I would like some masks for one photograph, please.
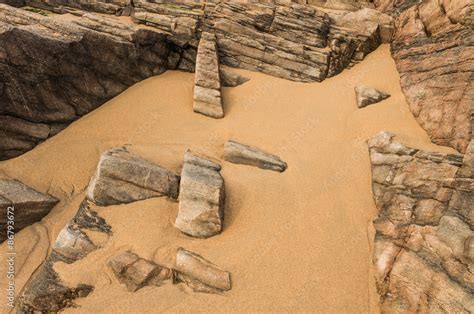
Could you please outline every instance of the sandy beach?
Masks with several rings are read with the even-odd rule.
[[[65,309],[65,313],[148,313],[165,311],[178,312],[263,312],[378,313],[378,299],[371,270],[373,228],[371,223],[377,212],[372,196],[370,166],[366,140],[383,130],[394,132],[403,143],[430,151],[451,152],[455,150],[434,145],[409,111],[399,84],[399,76],[387,45],[382,45],[361,63],[321,83],[297,83],[243,70],[230,70],[250,78],[249,82],[234,88],[223,88],[226,119],[216,120],[192,112],[194,74],[172,71],[140,82],[27,153],[12,160],[0,162],[0,175],[14,178],[62,200],[43,221],[19,231],[16,238],[17,264],[17,293],[44,259],[58,233],[75,213],[102,152],[112,147],[125,146],[132,152],[178,173],[181,169],[184,153],[188,148],[222,161],[223,145],[229,139],[256,146],[280,156],[289,165],[284,174],[221,161],[227,196],[223,234],[205,240],[195,239],[182,234],[173,226],[179,204],[161,197],[124,205],[94,208],[113,227],[113,235],[109,238],[91,233],[90,237],[103,246],[75,264],[61,264],[56,269],[68,284],[84,283],[94,285],[95,289],[88,297],[75,300],[79,307]],[[130,249],[143,257],[164,265],[173,264],[172,253],[179,246],[197,252],[232,273],[232,290],[222,295],[192,293],[180,286],[146,287],[132,294],[120,284],[106,265],[107,259],[116,252]],[[357,109],[354,88],[358,84],[372,86],[392,94],[389,99],[363,109]],[[9,310],[2,301],[0,312]],[[0,254],[6,249],[4,242],[0,247]]]

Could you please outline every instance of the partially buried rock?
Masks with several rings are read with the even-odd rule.
[[[114,148],[103,153],[100,159],[95,176],[92,179],[87,190],[87,197],[97,205],[104,206],[131,202],[161,196],[166,196],[177,199],[179,187],[179,176],[172,172],[160,166],[128,152],[125,148]]]
[[[14,215],[15,229],[15,233],[27,226],[39,221],[48,214],[51,210],[59,201],[59,200],[47,194],[41,193],[27,186],[18,180],[8,179],[0,179],[0,211],[1,215],[0,220],[0,226],[2,230],[6,230],[7,224],[7,216]],[[7,233],[2,231],[0,235],[0,243],[6,240],[7,236]]]
[[[220,174],[220,165],[210,160],[194,155],[189,151],[186,151],[184,159],[184,164],[181,175],[179,202],[179,209],[175,224],[177,228],[184,233],[195,237],[206,238],[220,233],[222,229],[223,218],[224,214],[225,192],[224,180]]]
[[[381,101],[390,97],[390,95],[388,94],[373,88],[364,86],[357,86],[355,89],[358,109],[359,108],[363,108],[369,105],[377,103]]]
[[[216,293],[231,290],[231,282],[230,273],[219,268],[215,265],[198,255],[179,247],[177,251],[175,271],[176,269],[175,279],[180,282],[184,282],[195,291],[200,292]]]
[[[282,172],[286,170],[287,166],[286,162],[282,161],[279,157],[265,152],[257,148],[246,145],[230,140],[224,145],[224,159],[227,161],[238,164],[243,164],[258,167],[264,169]]]
[[[240,75],[229,71],[224,69],[220,69],[220,75],[221,83],[223,87],[235,87],[241,85],[250,80],[249,78]]]

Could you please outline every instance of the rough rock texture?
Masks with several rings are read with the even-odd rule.
[[[390,43],[393,35],[394,27],[394,22],[392,17],[379,11],[369,8],[365,8],[360,10],[343,15],[341,18],[336,20],[336,24],[348,26],[357,29],[362,33],[374,27],[379,27],[379,32],[382,43]]]
[[[385,313],[412,313],[416,312],[431,313],[439,312],[456,313],[465,313],[474,311],[474,281],[472,251],[474,201],[474,178],[465,177],[465,172],[472,172],[472,155],[465,155],[463,164],[462,156],[427,152],[407,147],[393,140],[393,135],[383,132],[368,142],[372,167],[372,177],[374,198],[379,212],[374,224],[376,231],[374,251],[374,262],[376,270],[376,284],[380,295],[381,311]]]
[[[61,128],[101,105],[133,84],[151,76],[159,74],[170,68],[176,68],[179,60],[170,59],[174,45],[167,42],[167,35],[153,30],[140,28],[114,19],[92,14],[85,14],[80,18],[69,21],[62,21],[0,4],[0,104],[0,137],[7,139],[0,142],[0,160],[17,156],[29,150],[45,139],[57,133]]]
[[[356,86],[355,89],[357,104],[358,108],[362,108],[372,104],[378,103],[379,102],[390,97],[390,95],[386,93],[370,87],[364,86]]]
[[[61,279],[59,275],[54,269],[54,264],[58,262],[72,263],[83,258],[88,254],[98,248],[89,238],[84,231],[85,229],[111,234],[111,228],[103,219],[90,209],[88,202],[85,199],[80,206],[77,213],[59,234],[52,251],[44,263],[40,266],[29,280],[20,294],[18,300],[17,306],[19,311],[28,313],[40,311],[45,312],[56,312],[66,307],[74,306],[74,299],[80,297],[85,297],[93,290],[93,286],[80,284],[76,287],[68,287]]]
[[[109,260],[108,265],[113,271],[118,280],[126,285],[127,289],[133,292],[149,284],[160,285],[167,280],[172,281],[172,271],[166,268],[161,267],[151,261],[146,260],[131,252],[123,252],[113,257]]]
[[[221,83],[222,87],[235,87],[241,85],[250,80],[249,78],[240,75],[223,69],[220,69],[220,75]]]
[[[194,155],[190,151],[186,151],[184,159],[184,164],[181,175],[178,215],[175,222],[175,226],[184,233],[194,237],[205,238],[213,236],[220,233],[222,229],[224,215],[225,197],[225,188],[224,181],[218,170],[222,168],[217,164],[210,160]]]
[[[178,197],[179,183],[180,177],[172,172],[162,167],[133,154],[129,153],[124,147],[119,148],[114,148],[103,153],[98,164],[96,172],[89,185],[87,191],[87,197],[96,204],[102,206],[125,203],[146,199],[154,197],[165,196],[176,199]]]
[[[27,186],[18,180],[6,179],[0,179],[0,227],[2,231],[0,235],[0,243],[7,239],[7,221],[8,216],[14,216],[14,233],[15,233],[27,226],[39,221],[50,212],[53,207],[60,201],[48,194],[41,193]]]
[[[275,171],[282,172],[286,170],[287,166],[286,162],[282,161],[279,157],[265,152],[257,148],[246,145],[230,140],[224,145],[224,159],[232,163],[248,165],[258,167],[262,169],[266,169]]]
[[[375,2],[379,9],[395,16],[395,31],[391,47],[393,56],[400,74],[402,89],[412,112],[420,124],[429,134],[433,142],[442,145],[450,146],[464,153],[472,137],[471,118],[474,95],[474,20],[473,16],[474,4],[471,0],[424,1],[402,0],[379,0]]]
[[[200,256],[196,254],[181,248],[180,247],[177,251],[175,271],[176,269],[175,279],[179,282],[184,282],[194,290],[198,292],[217,293],[230,290],[231,288],[231,282],[230,273],[219,268],[215,265]]]
[[[216,39],[214,34],[205,32],[203,33],[199,44],[196,61],[195,79],[194,86],[194,94],[193,111],[215,118],[224,118],[224,111],[221,93],[221,87],[219,65],[219,58],[216,45]]]

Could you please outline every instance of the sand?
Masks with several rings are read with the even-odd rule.
[[[376,213],[371,191],[370,165],[365,141],[382,130],[392,131],[405,143],[428,150],[452,151],[433,145],[409,111],[399,85],[399,78],[388,48],[385,44],[355,67],[322,83],[302,84],[242,70],[234,70],[252,79],[242,86],[224,89],[226,118],[215,120],[192,112],[193,73],[169,72],[137,84],[26,154],[0,164],[0,173],[17,179],[61,199],[61,203],[40,223],[27,228],[17,234],[16,244],[18,257],[17,291],[21,288],[32,271],[40,264],[60,230],[76,211],[101,153],[111,147],[125,145],[133,152],[180,173],[184,151],[189,148],[215,158],[222,158],[223,144],[230,139],[257,146],[278,155],[289,164],[287,172],[279,173],[222,162],[227,194],[225,225],[223,234],[205,240],[193,239],[179,233],[173,226],[178,204],[161,197],[125,205],[96,209],[112,225],[114,233],[110,238],[91,234],[103,247],[73,265],[58,265],[57,270],[69,284],[88,283],[97,287],[88,298],[77,299],[78,308],[68,309],[64,312],[97,313],[147,313],[163,311],[182,312],[238,312],[257,311],[347,313],[377,313],[377,296],[371,271],[372,220]],[[180,286],[147,287],[134,293],[128,292],[106,267],[106,260],[115,252],[130,249],[144,257],[165,264],[171,264],[173,252],[179,245],[196,252],[232,273],[233,289],[223,295],[193,293]],[[393,96],[381,103],[357,110],[353,88],[357,84],[365,84],[388,92]],[[1,263],[0,272],[4,273],[5,263]],[[6,248],[3,244],[0,248],[2,256]]]

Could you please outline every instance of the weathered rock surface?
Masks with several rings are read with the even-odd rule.
[[[186,151],[184,159],[184,164],[181,175],[178,214],[174,225],[181,231],[186,234],[194,237],[205,238],[213,236],[221,232],[223,225],[225,198],[225,188],[224,181],[219,172],[221,168],[220,165],[212,161],[193,154],[189,151]]]
[[[394,23],[393,18],[389,15],[385,14],[373,9],[365,8],[360,10],[353,12],[348,13],[344,15],[339,19],[336,20],[336,24],[344,26],[348,26],[356,29],[363,33],[373,28],[373,27],[378,28],[380,38],[383,43],[390,43],[393,35],[394,29]]]
[[[184,282],[194,290],[198,292],[217,293],[230,290],[231,288],[231,282],[230,273],[219,268],[202,257],[196,254],[181,248],[177,250],[175,271],[176,269],[175,279],[179,282]]]
[[[224,159],[229,162],[253,166],[263,169],[271,170],[275,171],[282,172],[286,170],[287,166],[286,162],[282,161],[279,157],[265,152],[257,148],[246,145],[230,140],[224,145]]]
[[[393,15],[395,19],[395,30],[391,47],[393,57],[396,63],[401,79],[401,86],[411,110],[419,123],[428,133],[434,143],[453,147],[461,152],[465,152],[466,148],[472,137],[471,122],[471,117],[474,95],[474,81],[473,77],[474,65],[474,22],[472,13],[474,9],[474,3],[468,0],[446,1],[409,1],[377,0],[376,4],[379,9]]]
[[[235,87],[241,85],[250,80],[249,78],[240,75],[223,69],[220,69],[220,75],[221,83],[222,87]]]
[[[195,77],[193,111],[215,118],[224,118],[224,111],[221,93],[221,87],[219,65],[219,58],[214,34],[206,32],[202,34],[197,53]]]
[[[172,271],[168,269],[159,266],[154,262],[144,259],[133,253],[129,252],[123,252],[113,257],[109,260],[108,265],[113,271],[115,275],[119,280],[121,282],[125,284],[128,290],[133,292],[149,284],[160,285],[167,280],[172,281]]]
[[[126,203],[155,197],[166,196],[176,199],[178,196],[180,177],[173,172],[133,154],[129,153],[124,147],[119,148],[114,148],[103,153],[98,164],[96,172],[89,185],[87,191],[87,198],[98,205],[103,206]]]
[[[474,308],[474,262],[471,258],[474,221],[469,218],[474,211],[474,203],[472,199],[474,192],[473,179],[461,176],[472,157],[466,156],[463,163],[462,156],[427,152],[410,148],[393,140],[393,135],[383,132],[368,142],[372,167],[372,181],[374,197],[379,212],[374,224],[376,231],[374,251],[374,263],[376,270],[376,283],[380,297],[381,311],[385,313],[402,312],[441,312],[456,313],[471,312]]]
[[[89,230],[111,234],[111,227],[99,216],[90,208],[88,203],[85,199],[80,206],[77,213],[59,234],[55,244],[51,253],[46,260],[28,281],[23,290],[19,295],[17,307],[20,312],[56,312],[66,307],[74,306],[74,299],[80,297],[85,297],[93,290],[93,286],[81,284],[76,287],[68,287],[61,279],[59,275],[54,269],[54,264],[58,262],[72,263],[83,258],[88,254],[98,248],[90,239],[84,231]]]
[[[59,200],[48,194],[41,193],[27,186],[18,180],[6,179],[0,179],[0,227],[2,231],[0,235],[0,243],[7,239],[7,231],[8,216],[14,216],[14,231],[15,233],[27,226],[39,221],[48,214],[51,210],[59,201]]]
[[[377,90],[377,89],[365,86],[356,86],[355,89],[357,104],[358,108],[363,108],[369,105],[377,103],[381,101],[390,97],[390,95],[384,92]]]

